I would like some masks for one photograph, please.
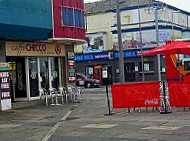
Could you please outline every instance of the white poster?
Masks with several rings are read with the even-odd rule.
[[[127,33],[122,33],[123,50],[124,49],[131,49],[140,48],[140,33],[138,32],[125,32]],[[156,37],[156,30],[152,29],[153,30],[146,30],[142,31],[142,44],[143,48],[150,48],[155,47],[157,46]],[[159,30],[159,44],[160,46],[165,44],[167,40],[171,40],[170,30]],[[119,50],[118,49],[118,41],[117,34],[113,34],[113,40],[114,44],[113,45],[113,49]]]
[[[108,75],[107,70],[103,70],[102,73],[102,78],[108,78]]]
[[[86,42],[87,43],[83,44],[83,53],[97,52],[101,52],[105,49],[106,43],[106,34],[102,33],[98,33],[96,34],[87,34],[86,37]]]

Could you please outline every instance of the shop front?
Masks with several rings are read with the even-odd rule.
[[[63,69],[65,69],[65,46],[60,44],[43,43],[17,42],[6,42],[5,45],[6,47],[6,51],[7,61],[10,62],[15,65],[15,69],[13,69],[11,73],[12,75],[12,84],[13,90],[12,95],[14,100],[19,100],[23,99],[24,100],[28,100],[39,99],[41,95],[40,90],[40,89],[44,88],[49,91],[49,88],[54,88],[58,89],[59,87],[63,86],[64,81],[63,78],[65,78],[63,73]]]
[[[79,73],[83,73],[87,76],[93,78],[95,73],[94,68],[97,66],[102,66],[102,68],[108,66],[110,67],[112,79],[114,83],[116,83],[120,82],[119,69],[119,53],[116,51],[107,52],[109,51],[106,52],[98,53],[79,54],[75,54],[76,68],[76,72]],[[132,50],[127,50],[123,51],[124,62],[124,66],[125,82],[138,82],[142,81],[142,72],[141,61],[140,52],[142,52],[138,49],[134,49]],[[144,72],[146,82],[147,81],[151,81],[156,80],[158,79],[157,72],[157,56],[149,56],[143,58],[144,68]],[[165,64],[163,56],[161,56],[161,71],[163,79],[165,78]]]

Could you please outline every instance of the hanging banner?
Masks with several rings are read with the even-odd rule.
[[[170,106],[173,107],[189,107],[190,105],[190,82],[185,82],[179,81],[181,82],[177,81],[179,82],[175,81],[171,81],[171,83],[169,80],[168,85],[169,92]]]
[[[112,85],[112,92],[113,104],[113,108],[125,108],[144,107],[159,107],[161,106],[160,99],[160,86],[159,82],[148,82],[146,83],[136,83],[130,84],[116,85]]]
[[[28,42],[6,42],[6,55],[9,56],[65,56],[65,47],[64,45],[56,44],[44,43]]]

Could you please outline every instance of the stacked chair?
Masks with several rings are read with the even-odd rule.
[[[67,88],[63,87],[59,87],[58,89],[54,88],[49,88],[49,90],[48,92],[45,88],[41,88],[39,91],[41,96],[42,97],[40,98],[45,97],[45,102],[47,107],[49,105],[48,103],[48,99],[50,99],[51,103],[49,104],[53,106],[54,105],[56,106],[64,104],[64,103],[68,103],[69,101],[72,102],[76,103],[77,102],[81,102],[82,98],[82,88],[77,87],[69,85],[68,84]],[[61,104],[59,102],[60,100],[58,99],[61,99]]]

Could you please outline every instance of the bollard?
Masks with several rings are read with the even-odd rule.
[[[109,97],[108,89],[108,85],[106,85],[106,94],[107,98],[108,110],[108,114],[103,114],[106,116],[114,115],[116,113],[111,112],[110,102]]]

